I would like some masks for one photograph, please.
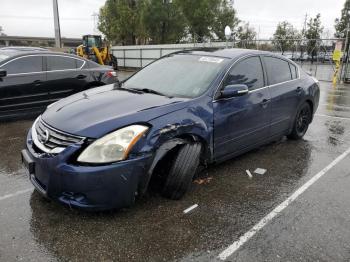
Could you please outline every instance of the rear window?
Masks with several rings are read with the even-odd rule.
[[[28,56],[26,57],[22,57],[11,61],[2,67],[4,69],[7,71],[7,74],[16,74],[25,73],[42,72],[43,70],[43,65],[42,61],[43,57],[41,56]]]
[[[77,66],[77,61],[79,60],[70,57],[60,56],[47,56],[47,69],[48,71],[61,70],[75,69],[79,66]]]
[[[83,66],[84,62],[84,61],[76,59],[76,62],[77,68],[81,68]]]
[[[89,66],[89,68],[96,68],[100,67],[100,65],[93,61],[89,61],[87,62]]]
[[[273,57],[264,57],[264,59],[268,76],[269,84],[271,85],[292,80],[292,76],[288,61]]]

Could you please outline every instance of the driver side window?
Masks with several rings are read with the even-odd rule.
[[[264,87],[264,76],[261,61],[258,56],[253,56],[255,57],[250,57],[243,60],[239,62],[231,69],[226,78],[224,82],[224,86],[238,84],[244,84],[248,86],[249,90],[253,90]]]

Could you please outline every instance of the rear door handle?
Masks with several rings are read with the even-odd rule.
[[[299,94],[301,94],[302,90],[302,87],[297,87],[296,92]]]
[[[261,103],[259,104],[264,108],[266,108],[268,104],[270,101],[269,99],[263,99]]]
[[[42,81],[40,80],[36,80],[32,83],[36,86],[40,86],[42,83]]]
[[[88,76],[84,75],[79,75],[75,78],[80,79],[84,79]]]

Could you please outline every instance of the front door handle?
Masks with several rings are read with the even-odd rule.
[[[84,79],[88,76],[84,75],[79,75],[75,78],[80,79]]]
[[[42,81],[40,80],[36,80],[32,83],[36,86],[40,86],[42,83]]]
[[[266,108],[270,100],[268,99],[263,99],[261,103],[259,104],[264,108]]]
[[[299,94],[301,94],[302,90],[302,87],[297,87],[296,92]]]

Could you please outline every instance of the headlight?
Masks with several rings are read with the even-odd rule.
[[[126,159],[130,151],[135,144],[140,138],[148,129],[148,127],[141,125],[133,125],[118,130],[107,135],[97,140],[90,145],[82,152],[78,158],[78,162],[89,163],[109,163],[118,161]]]

